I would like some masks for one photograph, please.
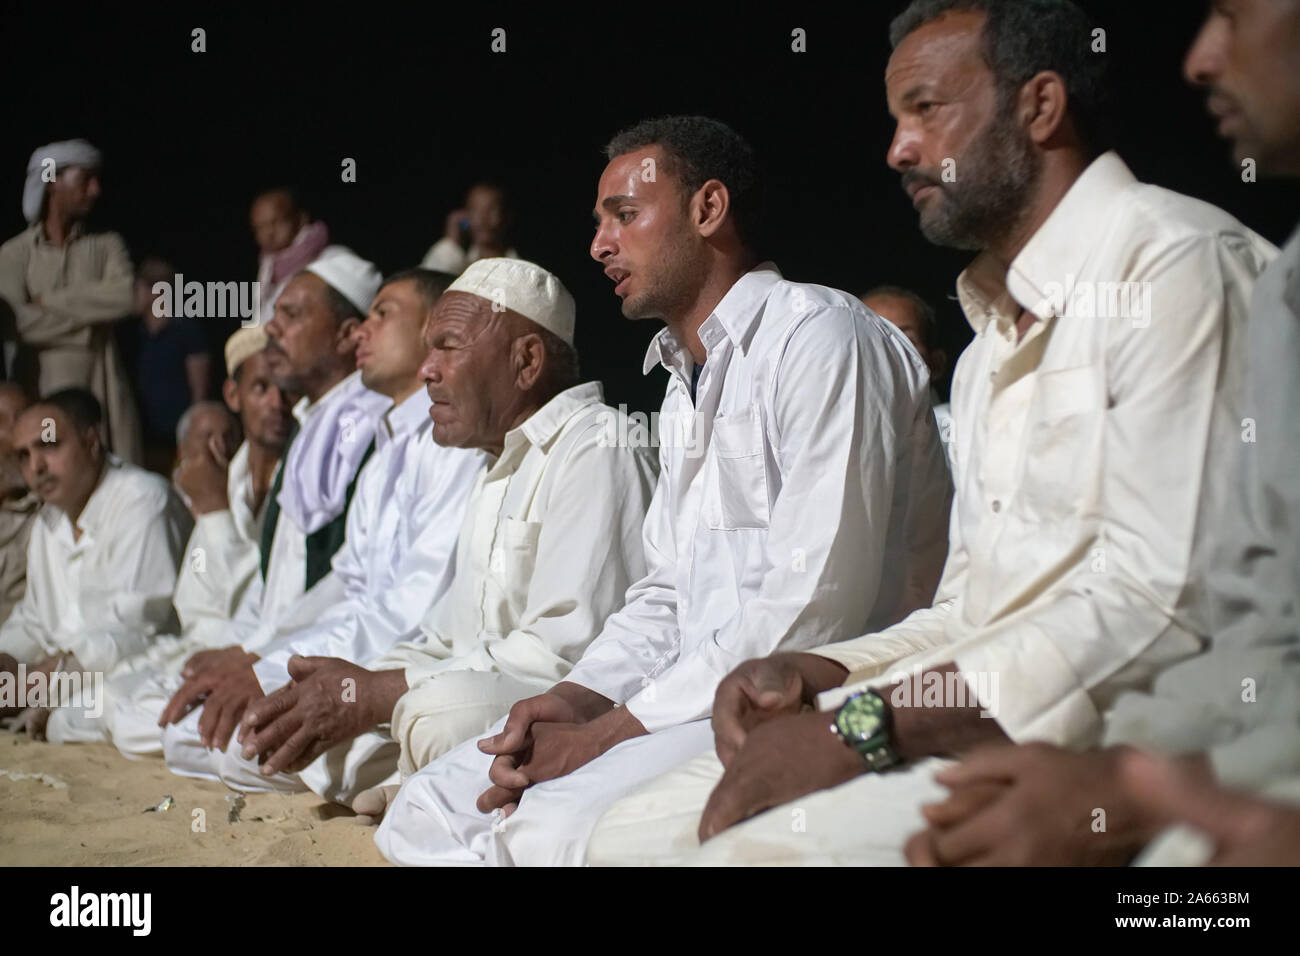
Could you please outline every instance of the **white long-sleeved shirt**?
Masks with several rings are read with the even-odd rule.
[[[227,479],[228,508],[203,514],[196,519],[186,550],[184,565],[178,577],[173,601],[181,627],[181,635],[207,647],[223,646],[228,638],[227,628],[245,593],[259,573],[261,531],[267,500],[255,509],[252,476],[249,469],[249,445],[244,441],[230,461]]]
[[[1254,281],[1276,250],[1218,208],[1136,180],[1117,154],[1107,153],[1091,163],[1006,271],[982,255],[958,279],[958,295],[977,336],[958,362],[953,385],[955,502],[949,536],[951,551],[934,606],[916,612],[895,627],[817,651],[849,667],[848,686],[821,695],[822,707],[834,706],[864,678],[877,686],[899,676],[953,661],[972,685],[997,686],[997,702],[981,701],[1012,740],[1044,740],[1074,747],[1097,742],[1101,712],[1121,689],[1146,685],[1157,671],[1202,649],[1209,635],[1201,563],[1212,536],[1197,507],[1215,447],[1238,439],[1219,430],[1234,389],[1224,386],[1224,342],[1240,334]],[[1023,307],[1038,319],[1018,343],[1015,325]]]
[[[399,642],[415,638],[424,614],[446,591],[454,575],[457,535],[472,490],[487,458],[479,451],[440,446],[432,438],[431,401],[422,388],[383,415],[375,435],[376,451],[362,468],[347,519],[345,541],[332,560],[332,574],[342,589],[342,597],[309,626],[276,637],[253,668],[267,693],[288,682],[287,660],[295,654],[341,658],[364,666]]]
[[[483,256],[477,245],[472,245],[465,251],[454,239],[443,237],[430,247],[421,263],[421,267],[454,275],[459,275],[471,264]],[[519,258],[516,250],[512,248],[505,252],[505,258]]]
[[[74,541],[72,524],[62,509],[46,504],[39,513],[29,543],[26,593],[0,631],[0,651],[29,664],[53,653],[72,653],[88,671],[107,672],[123,658],[143,651],[155,635],[174,629],[172,594],[193,520],[166,480],[109,456],[102,476],[77,520],[82,535]]]
[[[561,392],[505,436],[502,453],[478,480],[459,535],[455,578],[448,593],[430,609],[417,639],[399,645],[373,665],[376,670],[404,668],[408,686],[439,673],[466,670],[499,672],[543,690],[565,677],[611,613],[621,606],[628,586],[645,572],[640,531],[654,487],[655,460],[648,448],[610,439],[628,434],[625,417],[603,403],[601,384],[591,381]]]
[[[260,571],[249,584],[232,619],[226,640],[218,643],[224,645],[240,645],[251,652],[260,652],[279,633],[288,632],[315,622],[324,609],[342,599],[342,588],[331,572],[306,591],[307,533],[282,511],[276,523],[264,581]],[[361,430],[361,422],[340,420],[353,414],[359,394],[368,399],[383,399],[361,386],[359,372],[353,372],[312,403],[305,397],[294,406],[293,413],[301,426],[280,464],[283,469],[300,460],[304,467],[322,468],[321,455],[304,455],[301,459],[288,457],[293,443],[302,440],[313,422],[318,425],[309,432],[340,435]],[[285,474],[285,481],[296,481],[304,487],[325,479],[319,475],[296,476]],[[382,405],[374,411],[376,417],[382,413]],[[320,443],[328,451],[329,442]]]
[[[1218,779],[1230,787],[1260,789],[1300,773],[1300,515],[1300,470],[1296,466],[1296,450],[1300,445],[1300,247],[1299,230],[1255,285],[1245,343],[1238,356],[1244,381],[1242,409],[1231,424],[1240,428],[1239,438],[1219,448],[1217,478],[1202,504],[1221,544],[1215,553],[1208,582],[1217,614],[1210,652],[1171,667],[1157,677],[1149,693],[1132,692],[1120,696],[1106,715],[1105,744],[1123,743],[1175,754],[1206,751]]]
[[[901,333],[842,291],[788,281],[768,262],[739,278],[698,331],[708,356],[691,399],[692,356],[667,328],[651,343],[644,369],[661,363],[671,374],[660,416],[660,475],[643,534],[648,573],[628,591],[626,606],[612,618],[567,679],[626,705],[650,732],[708,716],[717,684],[740,662],[782,650],[806,649],[893,621],[930,601],[944,560],[951,484],[933,419],[926,367]]]

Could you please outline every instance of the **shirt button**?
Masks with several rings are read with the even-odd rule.
[[[999,513],[1001,509],[1001,505],[1000,500],[995,500],[991,504],[991,508],[994,513]]]

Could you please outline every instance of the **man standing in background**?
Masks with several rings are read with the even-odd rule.
[[[139,464],[143,457],[139,420],[110,324],[132,313],[132,268],[124,241],[116,232],[88,232],[85,223],[100,193],[101,152],[89,143],[79,139],[39,146],[29,160],[23,195],[23,213],[29,227],[0,247],[0,296],[13,312],[13,327],[3,334],[16,343],[12,372],[30,394],[46,395],[72,386],[91,390],[103,408],[106,446],[121,459]]]

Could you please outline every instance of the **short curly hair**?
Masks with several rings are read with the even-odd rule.
[[[890,23],[890,43],[895,50],[908,34],[952,11],[984,13],[986,17],[983,33],[984,57],[996,80],[1000,102],[1005,108],[1023,85],[1040,71],[1054,71],[1062,77],[1066,86],[1069,113],[1088,153],[1096,156],[1113,146],[1107,76],[1109,56],[1092,51],[1093,23],[1081,8],[1069,0],[915,0]]]
[[[662,150],[667,173],[679,183],[686,197],[692,196],[707,180],[717,179],[727,186],[736,230],[742,242],[752,251],[762,242],[764,194],[763,178],[755,152],[743,137],[725,123],[708,117],[673,115],[644,120],[618,133],[606,146],[605,153],[608,160],[648,146],[657,146]]]

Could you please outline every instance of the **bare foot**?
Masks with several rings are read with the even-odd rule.
[[[357,823],[364,825],[377,825],[380,821],[399,790],[399,785],[388,785],[369,789],[356,796],[352,808],[357,815]]]

